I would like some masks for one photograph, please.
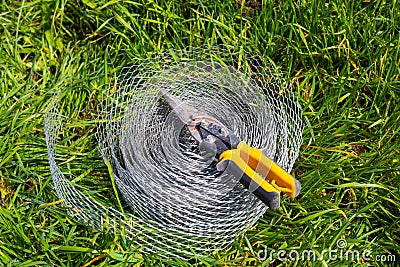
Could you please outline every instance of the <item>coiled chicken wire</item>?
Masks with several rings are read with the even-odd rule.
[[[149,58],[136,60],[133,65],[122,69],[118,77],[112,82],[99,107],[98,131],[97,135],[99,150],[106,164],[111,167],[115,184],[126,203],[130,205],[132,214],[123,214],[115,208],[103,206],[78,190],[62,173],[56,162],[56,138],[62,127],[62,120],[56,98],[52,103],[45,119],[45,129],[49,160],[55,188],[59,198],[74,217],[100,230],[111,230],[115,233],[126,235],[145,252],[151,252],[170,257],[190,258],[196,255],[206,255],[226,247],[239,237],[263,215],[267,208],[263,203],[241,185],[236,178],[217,170],[211,156],[203,152],[199,145],[171,110],[163,98],[160,89],[164,89],[200,111],[215,117],[226,125],[242,140],[254,147],[267,149],[268,155],[289,173],[298,155],[302,139],[301,110],[294,95],[284,85],[281,73],[255,55],[247,52],[234,52],[228,49],[216,48],[193,48],[184,50],[172,50],[154,55]]]

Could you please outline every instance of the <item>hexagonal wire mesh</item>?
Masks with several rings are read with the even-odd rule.
[[[180,97],[183,101],[203,112],[212,115],[225,124],[242,140],[255,147],[268,149],[268,155],[289,173],[297,157],[302,140],[302,113],[295,96],[284,85],[282,75],[271,64],[267,64],[257,55],[242,51],[236,52],[222,47],[210,48],[189,48],[185,50],[172,50],[165,53],[158,53],[146,59],[139,59],[131,66],[122,69],[119,76],[112,82],[99,107],[98,137],[99,149],[105,162],[111,166],[116,185],[123,198],[132,208],[132,214],[123,214],[114,208],[106,207],[89,198],[73,186],[61,172],[55,160],[56,137],[62,126],[57,100],[53,101],[44,121],[49,160],[55,188],[59,197],[74,217],[98,229],[107,229],[124,233],[146,252],[154,252],[161,255],[188,258],[198,255],[206,255],[229,245],[257,221],[267,208],[263,203],[247,190],[233,177],[225,173],[217,171],[209,155],[203,153],[196,142],[188,133],[186,128],[172,119],[171,110],[163,99],[160,87]]]

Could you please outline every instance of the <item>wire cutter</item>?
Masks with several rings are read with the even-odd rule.
[[[299,194],[301,187],[300,182],[288,173],[275,162],[263,154],[263,150],[251,147],[244,141],[242,141],[228,128],[215,118],[201,112],[185,103],[177,97],[169,93],[165,90],[161,88],[161,94],[173,111],[178,117],[187,127],[190,133],[199,143],[204,149],[214,155],[218,171],[225,171],[237,178],[241,184],[242,184],[269,207],[274,210],[278,209],[280,205],[280,191],[288,195],[293,199]]]

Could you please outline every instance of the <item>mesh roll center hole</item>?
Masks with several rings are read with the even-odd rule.
[[[182,153],[183,154],[191,158],[192,159],[196,159],[193,154],[195,154],[200,155],[200,151],[198,143],[190,133],[187,127],[184,127],[180,130],[178,140],[179,148]]]

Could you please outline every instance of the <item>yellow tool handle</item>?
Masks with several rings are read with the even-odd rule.
[[[270,184],[253,169],[241,158],[241,150],[237,149],[233,149],[231,150],[227,150],[222,153],[220,157],[220,162],[228,161],[226,171],[229,173],[240,179],[239,181],[249,190],[257,197],[265,203],[269,207],[274,210],[278,209],[280,205],[280,198],[279,191]]]
[[[240,150],[240,156],[249,166],[263,177],[264,177],[277,189],[290,196],[292,199],[298,195],[300,191],[301,187],[301,183],[272,160],[263,154],[262,150],[248,146],[243,140],[238,145],[237,149]]]
[[[228,150],[224,151],[219,158],[221,163],[225,161],[228,162],[226,170],[233,175],[238,178],[241,183],[267,205],[272,209],[276,209],[279,208],[280,202],[279,190],[293,198],[299,194],[301,187],[301,183],[272,160],[263,154],[262,150],[251,147],[241,140],[236,149]]]

